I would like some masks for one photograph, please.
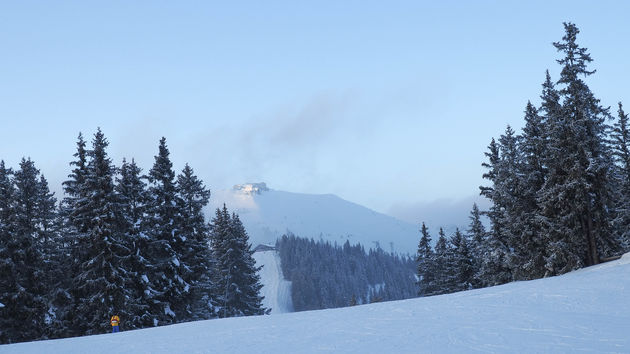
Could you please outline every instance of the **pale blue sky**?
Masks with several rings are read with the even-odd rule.
[[[237,183],[265,181],[271,188],[296,192],[331,193],[378,210],[407,218],[439,200],[463,201],[478,193],[484,152],[492,136],[498,136],[508,123],[520,130],[526,100],[537,102],[546,68],[557,74],[556,53],[550,42],[562,39],[562,21],[574,21],[582,31],[578,41],[590,50],[598,73],[589,80],[592,89],[606,106],[630,100],[628,3],[623,1],[531,1],[523,2],[489,1],[462,2],[450,1],[319,1],[315,2],[287,1],[218,2],[204,1],[1,1],[0,10],[0,158],[15,168],[22,156],[31,156],[56,190],[67,175],[79,130],[90,138],[99,125],[110,140],[110,154],[118,165],[124,157],[134,157],[145,170],[151,167],[160,137],[165,135],[177,170],[187,161],[212,189],[228,188]]]

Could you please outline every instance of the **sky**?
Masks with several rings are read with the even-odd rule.
[[[6,1],[0,2],[0,159],[15,168],[23,156],[32,158],[59,196],[62,182],[68,174],[79,131],[90,140],[99,126],[111,144],[108,151],[115,164],[132,157],[146,171],[151,168],[161,136],[166,137],[176,171],[188,163],[213,191],[248,182],[266,182],[271,189],[308,193],[331,193],[381,212],[411,220],[427,209],[448,211],[448,206],[469,207],[478,197],[485,151],[492,137],[498,137],[508,124],[520,131],[527,100],[537,104],[547,68],[557,80],[559,55],[551,43],[562,39],[564,21],[575,22],[581,30],[578,42],[589,49],[597,73],[586,82],[606,107],[630,101],[630,74],[627,69],[630,3],[622,1],[474,1],[321,1],[313,2],[291,1]]]

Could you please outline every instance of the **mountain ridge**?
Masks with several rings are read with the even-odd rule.
[[[367,248],[381,248],[387,251],[402,254],[415,254],[419,237],[419,227],[385,214],[380,213],[332,194],[312,194],[288,192],[271,189],[264,183],[236,184],[231,190],[221,190],[213,193],[211,208],[221,207],[225,203],[229,209],[238,213],[254,245],[274,243],[276,239],[287,233],[292,233],[299,237],[320,239],[334,243],[342,244],[348,241],[352,244],[360,243]]]

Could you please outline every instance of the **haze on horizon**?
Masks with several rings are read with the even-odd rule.
[[[520,131],[527,100],[537,103],[546,68],[557,79],[557,55],[551,43],[563,37],[562,21],[572,21],[582,30],[577,42],[589,49],[597,74],[588,79],[589,86],[605,106],[615,106],[618,101],[629,102],[626,40],[630,35],[627,24],[628,3],[575,1],[512,3],[484,1],[474,3],[397,1],[388,3],[352,1],[309,4],[276,1],[229,4],[114,1],[100,4],[70,1],[66,2],[20,2],[0,4],[0,98],[0,159],[15,168],[23,156],[31,157],[60,197],[61,182],[66,179],[79,130],[89,139],[99,126],[110,141],[109,154],[119,166],[123,157],[134,158],[145,171],[151,167],[160,137],[166,136],[175,168],[179,171],[187,161],[212,190],[229,188],[236,183],[265,182],[274,189],[305,193],[333,193],[345,199],[412,222],[420,222],[424,212],[448,216],[455,208],[467,211],[478,196],[485,150],[491,138],[500,135],[508,124]]]

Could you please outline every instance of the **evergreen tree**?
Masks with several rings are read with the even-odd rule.
[[[69,164],[74,167],[68,179],[62,183],[64,188],[65,196],[62,202],[62,213],[66,220],[66,224],[72,224],[77,232],[84,233],[87,229],[85,217],[79,214],[79,210],[77,204],[84,201],[88,196],[84,195],[86,190],[84,186],[88,170],[86,143],[81,133],[79,133],[77,143],[77,151],[73,156],[77,159]]]
[[[473,261],[473,279],[472,286],[475,288],[480,288],[482,284],[479,278],[476,276],[480,271],[482,260],[482,256],[484,252],[483,248],[485,243],[486,231],[481,219],[481,213],[476,203],[474,203],[469,217],[470,221],[469,227],[467,231],[471,244],[471,250]]]
[[[490,200],[492,203],[490,210],[484,213],[490,219],[491,229],[487,234],[482,247],[482,253],[479,255],[482,259],[477,276],[480,282],[485,286],[491,286],[505,283],[511,281],[510,264],[510,251],[506,242],[509,234],[506,215],[507,206],[506,192],[509,192],[509,187],[503,185],[506,181],[510,181],[509,175],[506,170],[506,166],[511,159],[502,159],[500,155],[501,148],[493,138],[489,146],[489,151],[485,154],[488,158],[488,162],[481,165],[489,170],[482,177],[492,182],[492,187],[480,186],[481,194]],[[507,142],[502,145],[507,147]]]
[[[454,277],[453,260],[448,241],[443,229],[441,227],[439,231],[439,236],[435,246],[435,259],[433,263],[435,268],[434,281],[429,284],[429,288],[434,289],[431,295],[438,295],[452,292],[454,287]]]
[[[123,318],[130,318],[128,308],[134,304],[130,302],[133,293],[124,286],[130,283],[129,277],[133,276],[126,268],[130,255],[130,250],[121,231],[120,205],[114,192],[114,177],[115,169],[106,153],[108,142],[99,128],[92,142],[92,150],[88,151],[90,159],[85,178],[83,195],[90,197],[78,201],[76,207],[84,217],[83,224],[86,228],[87,247],[84,258],[79,259],[80,271],[73,281],[73,286],[80,295],[76,300],[76,318],[80,332],[88,334],[104,333],[110,331],[109,318],[115,314]]]
[[[17,273],[16,265],[13,260],[13,253],[15,250],[15,242],[13,229],[15,189],[12,179],[13,172],[11,168],[6,168],[4,161],[2,159],[0,162],[0,303],[6,311],[11,310],[6,308],[13,300],[15,289],[14,275]],[[15,319],[9,315],[0,316],[0,344],[10,343],[16,341],[16,334],[12,330]]]
[[[537,196],[543,185],[547,174],[544,162],[544,157],[547,153],[547,146],[548,142],[544,130],[544,121],[542,116],[538,114],[538,110],[528,101],[525,111],[525,126],[522,134],[519,138],[519,146],[523,156],[520,166],[520,193],[512,220],[512,225],[518,232],[519,236],[514,245],[516,252],[517,263],[513,271],[515,279],[533,279],[542,277],[545,273],[544,265],[546,256],[544,239],[541,224],[538,217],[541,213],[537,200]]]
[[[564,23],[565,35],[562,42],[554,43],[555,47],[566,56],[557,62],[563,66],[558,84],[562,86],[558,92],[561,100],[560,114],[552,116],[548,128],[550,137],[549,144],[549,154],[548,177],[540,192],[538,200],[542,210],[543,229],[548,236],[548,255],[546,261],[547,273],[551,275],[564,273],[581,267],[599,263],[600,254],[608,255],[618,247],[611,229],[609,212],[611,208],[609,175],[611,168],[610,155],[604,142],[605,120],[610,114],[600,104],[581,77],[588,76],[595,72],[587,70],[587,66],[592,60],[586,49],[578,46],[575,39],[579,31],[573,23]]]
[[[179,223],[178,198],[176,191],[175,176],[166,143],[166,138],[161,138],[158,154],[155,158],[155,162],[147,177],[149,184],[148,192],[149,198],[146,211],[145,227],[148,237],[148,259],[153,268],[147,278],[156,293],[150,306],[154,325],[169,324],[187,319],[185,298],[190,290],[190,285],[184,280],[189,272],[181,260],[184,250],[184,241],[182,237]]]
[[[435,271],[434,266],[435,255],[431,247],[431,238],[425,223],[422,223],[421,232],[421,238],[419,242],[416,260],[417,262],[417,275],[418,279],[417,284],[419,289],[418,294],[420,296],[427,296],[432,294],[436,290],[431,287],[434,283],[434,275]]]
[[[189,270],[184,279],[192,287],[188,294],[188,317],[194,320],[211,318],[213,314],[211,303],[212,281],[212,260],[209,245],[210,241],[209,230],[204,218],[203,209],[209,202],[210,192],[197,177],[190,166],[187,164],[177,178],[178,205],[182,239],[184,240],[184,252],[182,256],[182,261]]]
[[[470,241],[457,229],[455,233],[451,238],[450,242],[452,251],[452,257],[454,284],[453,291],[463,291],[472,289],[473,285],[474,269],[473,258],[470,249]]]
[[[13,182],[14,187],[7,188],[8,171],[1,165],[0,177],[3,187],[3,193],[10,198],[8,208],[13,215],[8,218],[8,233],[5,245],[7,259],[4,259],[2,276],[8,278],[2,292],[0,300],[5,306],[2,310],[3,316],[10,319],[11,323],[3,329],[2,338],[3,342],[18,342],[39,339],[44,335],[44,326],[47,309],[44,267],[44,257],[38,241],[38,221],[36,216],[39,190],[38,185],[39,172],[31,160],[22,159],[19,170],[15,172]]]
[[[45,286],[47,294],[48,311],[45,316],[44,337],[48,338],[52,338],[57,336],[56,332],[57,308],[54,304],[56,293],[65,291],[57,286],[61,285],[61,280],[67,277],[64,267],[63,259],[65,250],[62,236],[60,232],[60,221],[56,198],[54,197],[54,193],[50,192],[46,178],[41,174],[38,185],[37,200],[37,212],[36,221],[38,225],[38,236],[39,244],[41,248],[44,264],[42,269],[45,276]]]
[[[130,254],[125,266],[130,273],[129,283],[124,285],[130,292],[130,298],[126,301],[135,305],[127,307],[127,314],[125,320],[125,327],[130,329],[147,327],[153,324],[153,318],[149,310],[149,305],[153,300],[155,295],[147,276],[152,268],[147,256],[148,248],[148,237],[144,229],[144,219],[148,198],[145,184],[141,177],[141,170],[133,160],[129,163],[124,159],[116,180],[115,190],[121,209],[121,231],[126,244],[130,250]]]
[[[41,175],[37,185],[36,218],[36,223],[39,225],[38,230],[38,239],[43,246],[46,255],[45,262],[53,262],[53,254],[58,242],[58,218],[56,205],[57,201],[53,194],[50,190],[46,178],[42,175]]]
[[[263,308],[260,293],[261,288],[260,279],[257,273],[261,268],[256,266],[252,256],[253,252],[246,233],[237,215],[230,216],[225,204],[222,209],[216,209],[216,215],[211,224],[211,239],[213,255],[215,260],[215,295],[218,306],[218,317],[229,317],[269,314],[270,309]]]
[[[630,230],[628,227],[630,224],[630,133],[628,125],[628,116],[623,109],[621,101],[618,105],[618,120],[616,121],[612,130],[611,141],[612,153],[615,160],[615,176],[614,183],[615,189],[619,191],[615,207],[616,214],[613,222],[615,231],[619,236],[623,244],[623,249],[626,251],[630,250]]]
[[[50,294],[52,305],[55,309],[53,322],[50,327],[52,337],[63,337],[74,336],[84,334],[79,329],[79,321],[75,318],[78,314],[75,308],[75,300],[81,297],[73,283],[81,270],[80,260],[87,258],[86,251],[88,249],[87,230],[85,210],[79,210],[78,205],[89,199],[85,183],[88,172],[88,153],[83,135],[79,133],[76,144],[77,150],[74,155],[75,160],[69,163],[74,167],[67,180],[62,183],[65,194],[58,211],[58,228],[60,234],[56,249],[56,259],[55,263],[63,275],[58,277],[53,287],[54,291]]]

